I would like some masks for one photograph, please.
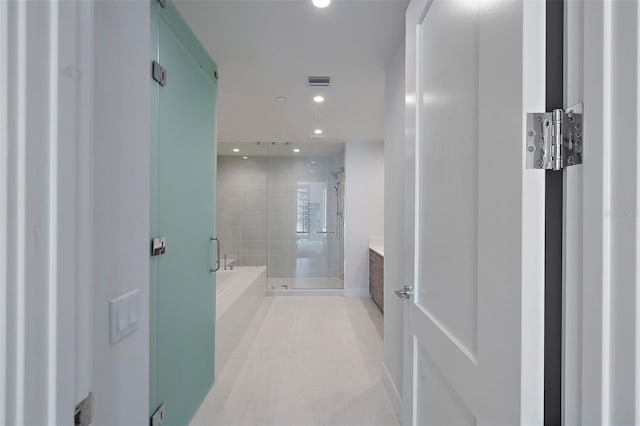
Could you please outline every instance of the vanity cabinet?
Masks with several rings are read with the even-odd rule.
[[[383,299],[384,293],[383,289],[384,279],[384,256],[369,248],[369,291],[374,301],[381,311],[384,312],[384,303]]]

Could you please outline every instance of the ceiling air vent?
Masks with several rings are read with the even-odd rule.
[[[329,87],[331,82],[331,77],[321,76],[311,76],[307,77],[307,85],[310,87]]]

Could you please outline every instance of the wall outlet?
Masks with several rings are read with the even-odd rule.
[[[165,404],[161,404],[151,418],[151,426],[159,426],[163,423],[165,416]]]

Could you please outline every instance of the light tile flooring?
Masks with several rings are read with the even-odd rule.
[[[286,426],[326,425],[337,426],[399,426],[398,421],[388,396],[381,382],[381,365],[383,353],[382,334],[382,317],[378,309],[370,299],[362,299],[326,296],[273,296],[266,298],[240,343],[192,422],[192,426],[246,426],[253,425]]]

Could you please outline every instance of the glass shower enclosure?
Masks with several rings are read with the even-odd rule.
[[[344,144],[312,143],[297,144],[287,143],[256,143],[220,143],[218,149],[218,234],[221,238],[222,252],[238,266],[267,265],[267,286],[269,290],[281,291],[307,289],[343,289],[344,251]]]

